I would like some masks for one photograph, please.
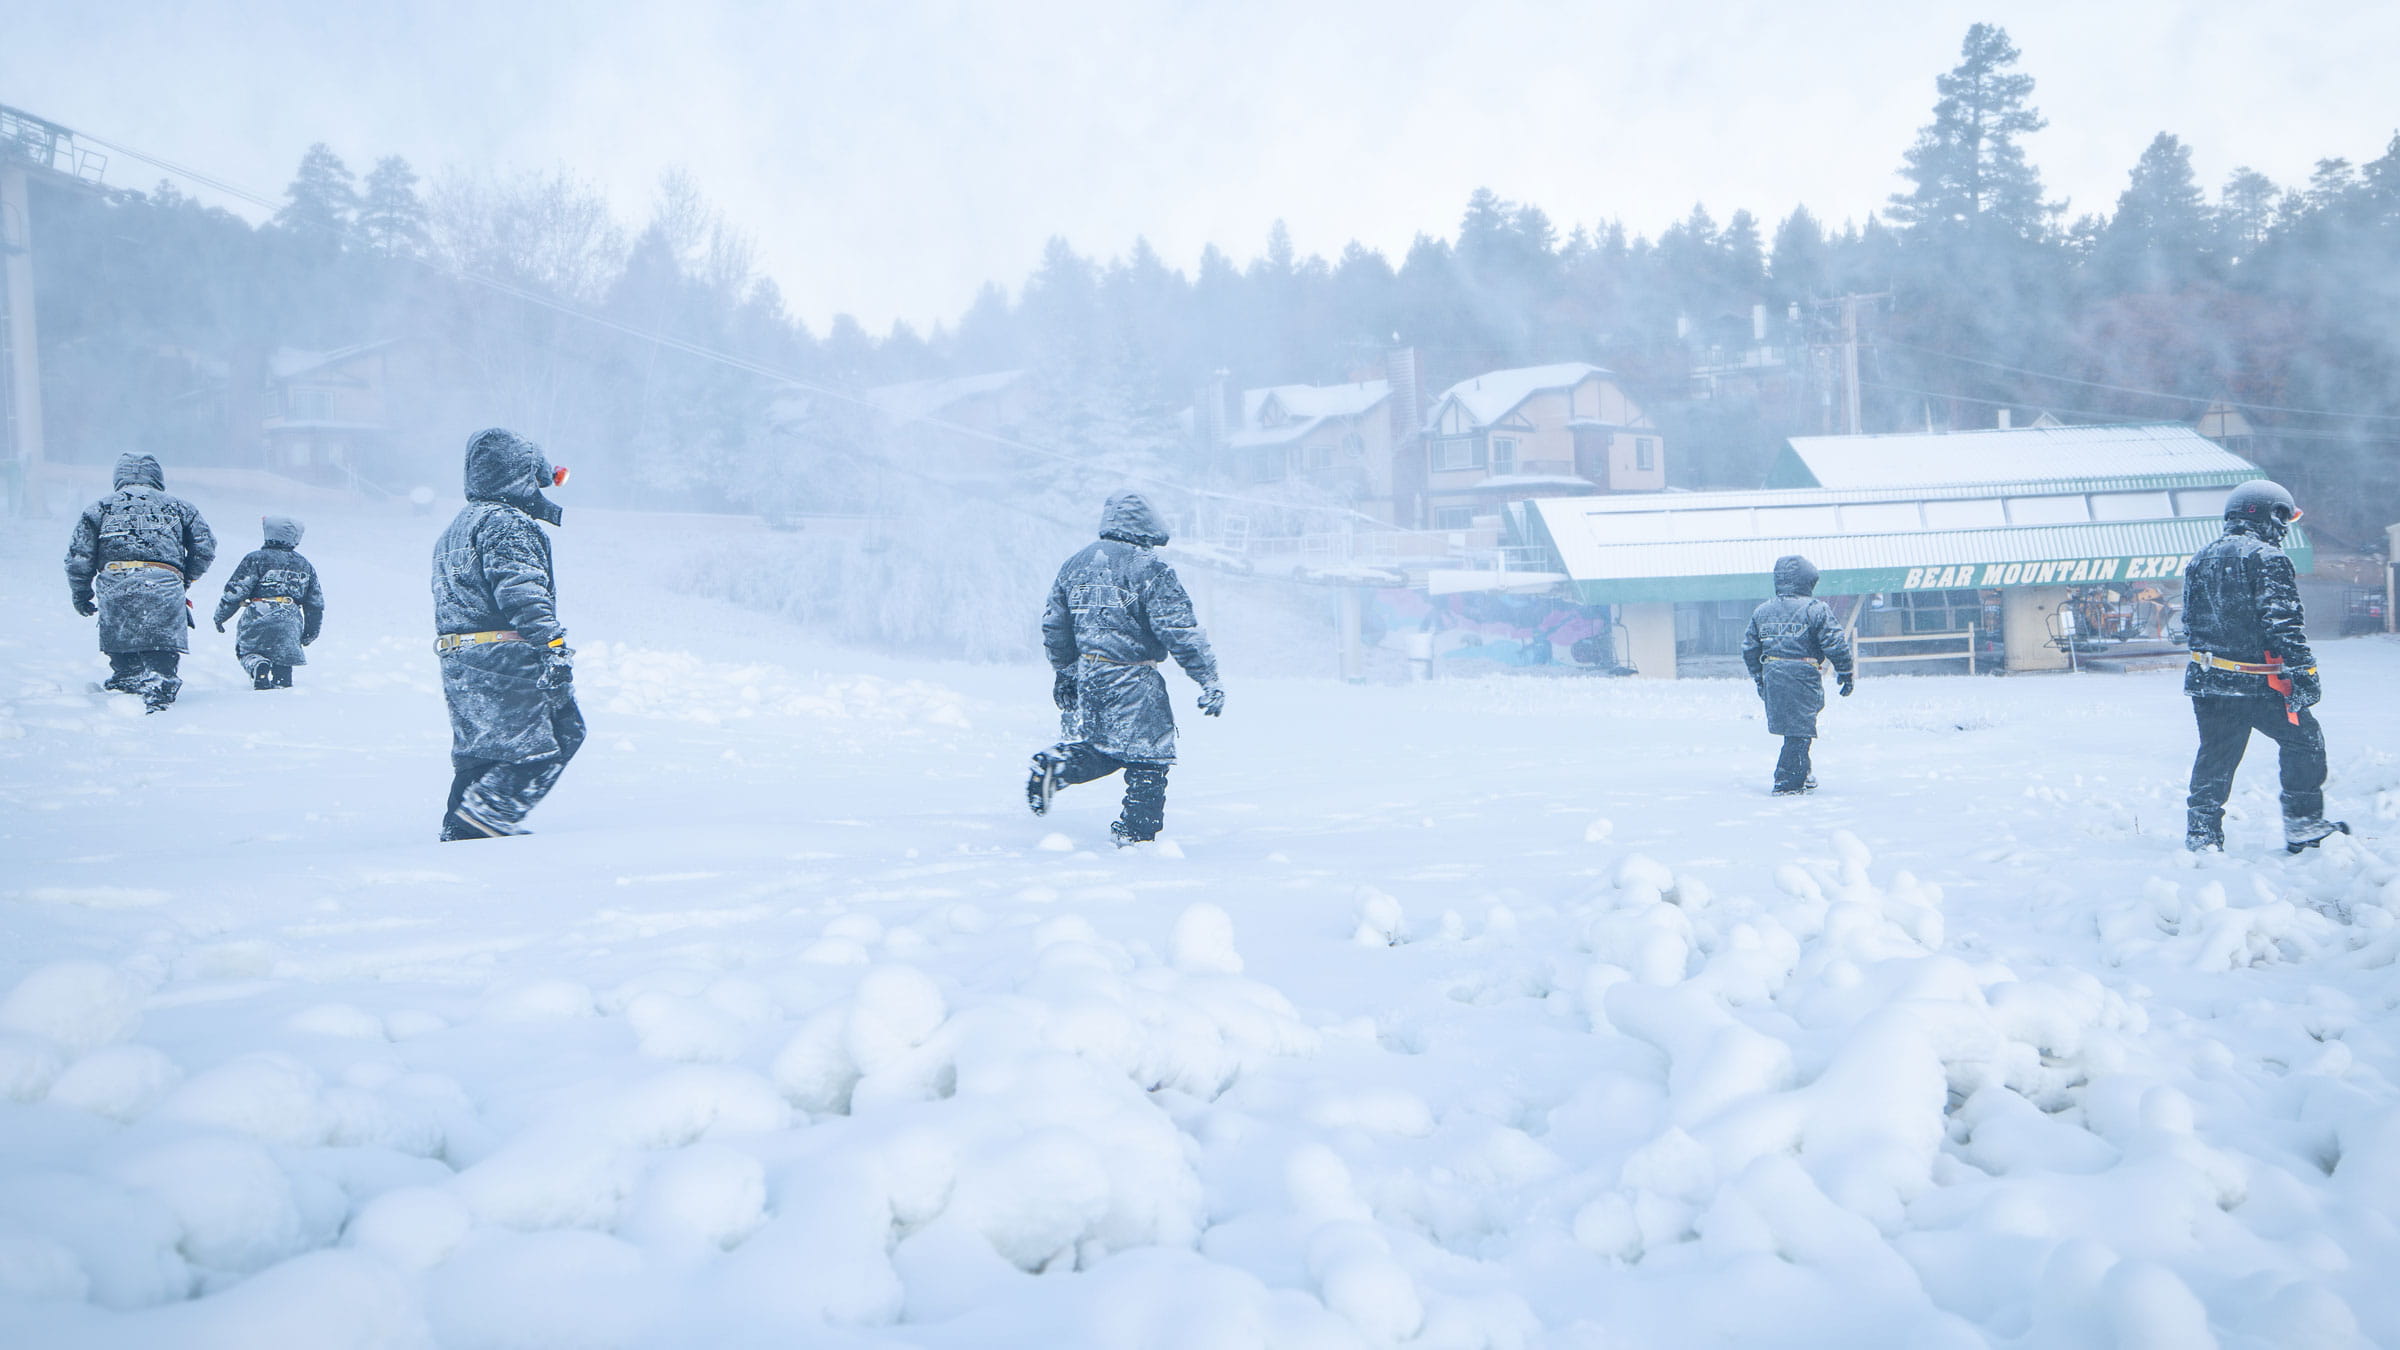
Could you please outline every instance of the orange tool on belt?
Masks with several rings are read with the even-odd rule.
[[[2281,658],[2269,653],[2261,663],[2273,669],[2267,676],[2268,686],[2286,699],[2287,719],[2292,725],[2298,725],[2297,711],[2291,707],[2290,698],[2294,686],[2290,678],[2280,672],[2283,664]]]

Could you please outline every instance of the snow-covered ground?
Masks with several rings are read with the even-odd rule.
[[[1188,720],[1162,848],[1107,849],[1114,783],[1071,790],[1047,822],[1021,808],[1022,759],[1054,731],[1045,670],[919,663],[828,649],[782,623],[659,590],[660,568],[716,525],[576,510],[558,547],[592,741],[521,841],[433,843],[448,766],[423,579],[435,518],[312,519],[308,541],[333,607],[295,691],[255,694],[205,627],[172,713],[85,691],[104,668],[57,572],[67,523],[0,541],[0,1320],[7,1346],[2092,1346],[2400,1344],[2400,843],[2400,646],[2375,638],[2324,644],[2334,804],[2362,833],[2295,860],[2277,846],[2270,753],[2252,750],[2223,859],[2180,853],[2180,791],[2193,733],[2173,675],[1869,680],[1829,711],[1815,798],[1769,799],[1770,741],[1746,683],[1505,679],[1371,689],[1243,677],[1264,655],[1227,651],[1228,716]],[[202,500],[228,546],[201,604],[246,547],[259,505]]]

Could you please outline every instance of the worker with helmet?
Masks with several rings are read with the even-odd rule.
[[[2224,507],[2224,534],[2192,557],[2184,572],[2183,609],[2191,656],[2183,686],[2193,705],[2200,738],[2187,801],[2187,849],[2223,850],[2223,809],[2252,731],[2262,732],[2279,744],[2284,840],[2291,854],[2315,847],[2332,834],[2349,832],[2347,823],[2325,819],[2323,793],[2327,762],[2324,738],[2311,709],[2322,698],[2319,674],[2306,638],[2294,564],[2280,545],[2302,513],[2288,490],[2269,480],[2253,480],[2232,488]]]

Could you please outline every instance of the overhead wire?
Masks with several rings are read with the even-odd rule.
[[[1092,465],[1080,456],[930,413],[897,411],[860,393],[814,382],[795,373],[565,301],[520,284],[425,256],[408,255],[406,260],[442,275],[639,340],[765,379],[801,392],[844,403],[897,420],[914,423],[1087,469]],[[1332,504],[1303,503],[1224,492],[1158,476],[1129,471],[1120,473],[1127,481],[1217,501],[1280,511],[1311,511],[1390,530],[1395,526],[1354,508]],[[271,212],[281,209],[276,199],[123,143],[69,129],[73,135]]]
[[[2285,415],[2352,419],[2400,423],[2400,415],[2390,414],[2301,408],[2246,402],[2223,398],[2189,395],[2083,379],[1961,355],[1883,335],[1877,338],[1878,343],[1902,348],[1956,362],[2063,384],[2197,405],[2202,407],[2221,406],[2245,411]]]

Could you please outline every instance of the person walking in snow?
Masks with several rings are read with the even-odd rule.
[[[1202,690],[1197,705],[1206,716],[1221,716],[1224,701],[1215,658],[1177,573],[1153,551],[1170,536],[1144,497],[1127,491],[1108,498],[1096,540],[1064,563],[1049,594],[1041,630],[1067,739],[1035,754],[1026,793],[1033,814],[1045,815],[1058,788],[1125,772],[1121,817],[1109,827],[1118,846],[1152,841],[1163,827],[1166,778],[1175,757],[1175,723],[1161,662],[1171,656]]]
[[[104,688],[141,696],[149,713],[171,706],[183,684],[178,675],[180,656],[188,650],[187,629],[194,626],[185,592],[215,559],[215,538],[196,507],[164,491],[162,469],[154,456],[126,453],[115,464],[112,492],[83,511],[72,536],[65,564],[72,602],[78,614],[98,618],[98,643],[113,668]]]
[[[565,484],[566,469],[552,467],[538,445],[496,427],[472,437],[464,456],[467,504],[441,536],[434,550],[432,580],[439,664],[453,732],[453,777],[440,836],[445,842],[526,834],[521,822],[554,786],[585,738],[585,723],[573,694],[570,650],[558,614],[551,544],[540,524],[559,525],[563,513],[543,495],[543,488]]]
[[[1797,795],[1817,787],[1810,754],[1824,700],[1821,664],[1830,663],[1836,672],[1841,696],[1851,696],[1855,683],[1851,641],[1826,603],[1812,596],[1820,573],[1805,557],[1790,554],[1776,560],[1773,573],[1776,597],[1756,608],[1742,641],[1743,660],[1766,707],[1769,732],[1784,739],[1773,780],[1774,796]]]
[[[264,544],[244,557],[230,577],[213,618],[218,633],[239,612],[235,655],[257,690],[292,687],[294,666],[307,663],[303,648],[317,639],[326,602],[314,566],[296,550],[305,528],[291,517],[262,517]]]
[[[2350,828],[2345,822],[2325,820],[2323,790],[2328,763],[2322,730],[2310,709],[2321,700],[2321,681],[2306,637],[2295,567],[2280,545],[2302,513],[2287,489],[2269,480],[2253,480],[2232,488],[2224,505],[2224,532],[2186,564],[2182,607],[2190,654],[2183,684],[2197,720],[2199,740],[2187,798],[2186,848],[2194,851],[2223,850],[2223,810],[2253,730],[2276,741],[2280,750],[2281,805],[2287,851],[2296,854]]]

